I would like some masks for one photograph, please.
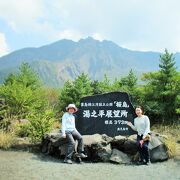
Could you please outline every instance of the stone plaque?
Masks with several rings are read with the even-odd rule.
[[[131,121],[133,124],[133,120],[136,116],[135,115],[135,111],[130,101],[128,94],[124,92],[112,92],[110,93],[102,94],[100,95],[88,96],[81,99],[79,110],[77,114],[76,125],[77,128],[79,132],[83,135],[90,135],[98,133],[99,134],[105,134],[112,137],[119,135],[131,135],[137,133],[131,129],[126,123],[127,121]]]

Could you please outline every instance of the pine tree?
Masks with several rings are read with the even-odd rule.
[[[60,94],[59,103],[60,111],[64,111],[66,106],[70,103],[72,103],[76,104],[77,107],[78,105],[79,107],[81,98],[87,96],[92,95],[93,91],[92,87],[91,86],[91,82],[87,75],[83,73],[80,75],[72,82],[69,81],[65,82],[63,89],[62,89]]]
[[[35,74],[28,64],[22,64],[19,69],[19,73],[17,74],[10,74],[5,80],[4,84],[1,86],[0,91],[0,98],[4,100],[6,105],[8,106],[8,113],[10,117],[10,118],[14,116],[17,118],[23,118],[32,110],[37,109],[35,110],[39,110],[43,107],[46,106],[47,102],[42,90],[40,87],[40,82],[37,75]]]
[[[148,106],[150,111],[155,114],[160,118],[162,122],[168,123],[172,123],[175,120],[177,120],[177,112],[176,112],[178,101],[177,103],[177,98],[179,91],[180,90],[178,85],[179,79],[179,74],[176,69],[173,54],[168,52],[166,49],[164,54],[160,55],[160,65],[159,63],[160,70],[157,72],[150,73],[144,74],[144,80],[148,82],[145,86],[144,88],[145,98],[146,105]]]
[[[123,87],[124,87],[124,89],[130,93],[134,91],[137,85],[137,78],[134,74],[132,70],[132,68],[129,72],[129,73],[126,77],[122,78],[121,78],[120,82],[120,86]]]

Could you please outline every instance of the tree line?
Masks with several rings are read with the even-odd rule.
[[[28,64],[22,64],[19,69],[18,73],[9,74],[2,85],[0,85],[0,129],[8,130],[13,121],[23,119],[27,119],[31,122],[29,124],[18,128],[20,129],[20,134],[26,133],[33,138],[41,138],[43,134],[51,129],[54,122],[60,118],[68,103],[74,103],[78,106],[82,97],[116,91],[127,92],[129,95],[133,105],[140,105],[144,106],[146,113],[151,119],[151,123],[168,124],[179,123],[180,105],[180,72],[178,72],[173,55],[166,50],[159,58],[159,71],[144,73],[139,80],[131,69],[128,75],[120,78],[117,78],[112,81],[105,75],[102,81],[96,80],[91,80],[87,74],[83,73],[78,76],[75,80],[65,82],[63,87],[54,89],[46,87],[43,85],[38,76],[31,68]]]

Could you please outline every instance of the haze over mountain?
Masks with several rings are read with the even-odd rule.
[[[43,82],[47,85],[53,86],[62,85],[64,81],[69,79],[73,79],[83,72],[89,75],[90,78],[100,80],[104,77],[105,73],[111,79],[118,78],[127,75],[131,68],[135,74],[139,75],[145,72],[148,72],[158,70],[159,60],[160,53],[156,52],[148,52],[134,51],[123,48],[114,43],[110,41],[105,40],[101,42],[90,37],[80,40],[77,42],[69,40],[61,40],[54,43],[37,48],[26,48],[15,51],[7,55],[0,58],[0,82],[1,84],[8,73],[17,71],[18,67],[24,62],[28,62],[39,75]],[[176,65],[180,70],[180,53],[176,53],[175,56]]]

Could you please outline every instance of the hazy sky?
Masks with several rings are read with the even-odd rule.
[[[178,51],[180,53],[180,0],[0,0],[0,56],[18,49],[29,47],[37,47],[57,41],[64,38],[77,41],[81,38],[85,38],[91,36],[102,41],[104,39],[112,41],[123,47],[134,50],[153,51],[158,51],[163,52],[165,48],[174,53]]]

